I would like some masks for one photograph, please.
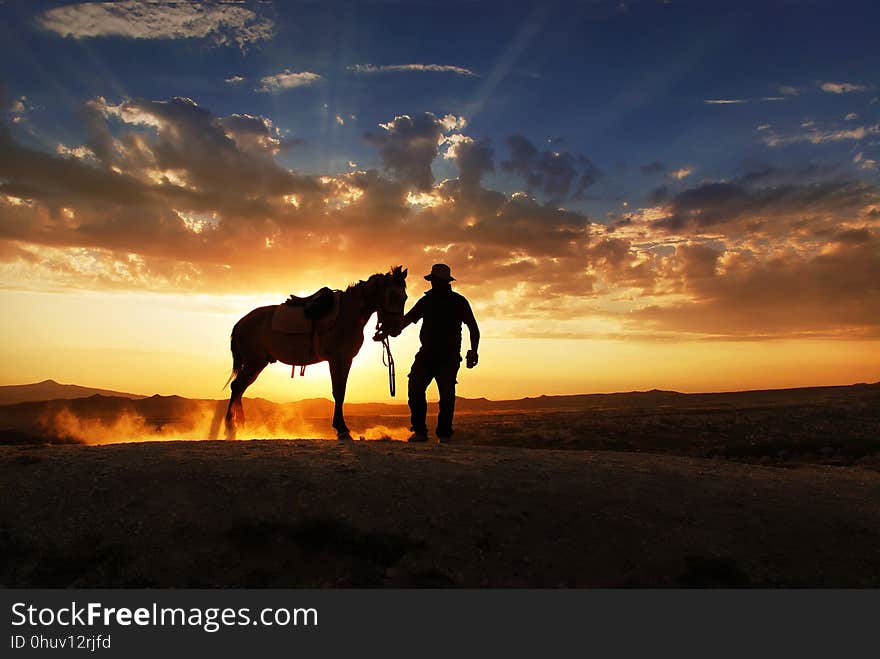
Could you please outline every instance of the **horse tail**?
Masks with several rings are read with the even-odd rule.
[[[243,365],[243,360],[237,341],[236,333],[237,325],[233,329],[231,334],[230,345],[233,361],[232,371],[228,379],[221,389],[225,389],[241,370]]]

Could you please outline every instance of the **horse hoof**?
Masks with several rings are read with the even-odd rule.
[[[337,437],[338,441],[351,441],[354,439],[349,431],[345,431],[343,432],[338,432]]]

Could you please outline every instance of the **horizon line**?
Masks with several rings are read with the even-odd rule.
[[[586,396],[606,396],[657,393],[677,394],[685,396],[788,391],[811,389],[838,388],[864,386],[880,386],[880,380],[872,382],[852,382],[841,384],[830,384],[799,386],[705,391],[681,391],[670,389],[654,388],[622,391],[586,392],[559,394],[542,394],[512,398],[493,399],[486,397],[474,397],[456,396],[457,400],[474,401],[485,401],[491,403],[515,402],[545,398],[566,398]],[[96,396],[111,398],[128,397],[142,399],[159,397],[164,398],[176,397],[190,400],[221,401],[227,398],[209,398],[185,396],[178,394],[163,394],[159,393],[145,394],[121,391],[106,387],[83,385],[72,383],[62,383],[52,378],[29,383],[9,384],[0,384],[0,390],[11,387],[26,387],[44,384],[53,384],[57,386],[99,390],[121,395],[115,396],[97,393],[81,397],[86,398]],[[291,400],[279,400],[257,396],[244,398],[252,400],[262,400],[277,404],[294,404],[313,401],[324,401],[332,403],[332,399],[321,396]],[[354,400],[346,400],[346,404],[365,405],[406,406],[406,400],[398,401]],[[1,405],[18,403],[0,403]]]

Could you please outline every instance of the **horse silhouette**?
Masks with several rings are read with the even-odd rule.
[[[343,405],[348,377],[352,361],[363,345],[363,329],[372,315],[378,313],[379,326],[384,334],[395,336],[400,334],[406,295],[406,282],[407,270],[395,265],[388,273],[373,275],[338,293],[338,314],[331,326],[315,332],[313,336],[284,333],[273,329],[272,319],[280,305],[270,305],[253,309],[236,323],[231,334],[231,349],[233,360],[231,394],[225,418],[227,438],[234,439],[237,425],[244,417],[241,399],[246,389],[253,383],[268,364],[278,361],[292,365],[315,364],[326,360],[329,364],[335,405],[332,425],[341,441],[352,438],[343,416]],[[308,303],[292,296],[294,303]]]

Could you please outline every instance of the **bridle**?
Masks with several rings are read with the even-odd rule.
[[[391,397],[395,397],[396,393],[396,373],[394,359],[390,347],[390,342],[389,335],[385,334],[381,341],[383,348],[382,360],[384,366],[388,367],[389,377],[389,388]],[[377,330],[381,330],[388,320],[388,316],[394,317],[397,322],[398,328],[402,321],[404,313],[391,309],[390,297],[391,289],[387,286],[384,291],[383,305],[377,309],[379,319]]]
[[[385,287],[382,304],[376,308],[378,315],[378,325],[377,329],[381,329],[389,324],[389,321],[395,321],[398,328],[402,321],[404,315],[402,311],[398,311],[392,304],[390,297],[392,291],[390,287]]]

